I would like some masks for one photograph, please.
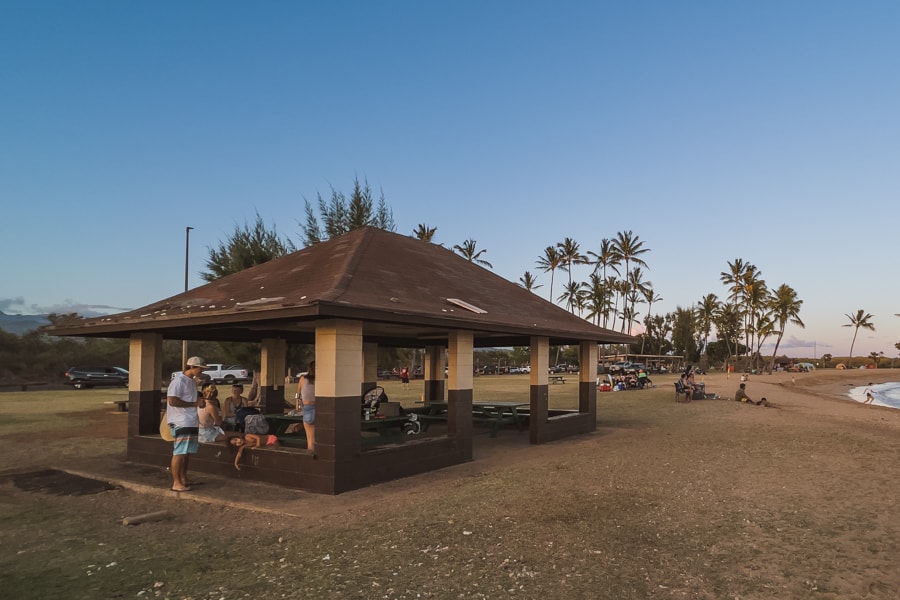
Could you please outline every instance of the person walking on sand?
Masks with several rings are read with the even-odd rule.
[[[295,396],[297,403],[297,410],[302,412],[304,430],[306,435],[307,443],[307,449],[314,452],[315,446],[315,406],[316,402],[315,393],[315,360],[309,363],[307,373],[302,375],[298,382],[298,390]]]
[[[409,388],[410,375],[409,377],[409,369],[405,366],[401,368],[400,373],[401,382],[404,390]]]
[[[197,410],[205,408],[205,401],[202,397],[198,399],[198,391],[194,378],[200,375],[207,366],[202,358],[196,356],[188,359],[185,370],[173,378],[167,389],[166,421],[169,425],[174,442],[170,468],[173,480],[172,491],[181,492],[191,491],[193,483],[189,481],[187,477],[190,455],[198,452],[199,415]]]
[[[872,404],[875,398],[875,393],[871,386],[874,384],[870,381],[864,392],[865,396],[864,404]]]

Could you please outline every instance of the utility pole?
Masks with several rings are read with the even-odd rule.
[[[185,253],[184,286],[184,291],[188,292],[189,266],[189,249],[190,231],[194,228],[187,225],[186,230]],[[187,358],[187,340],[183,340],[182,347],[182,358],[180,370],[185,369]]]

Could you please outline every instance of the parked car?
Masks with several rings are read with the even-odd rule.
[[[609,371],[610,374],[614,375],[625,374],[632,364],[630,361],[618,361],[609,366]]]
[[[73,367],[67,370],[65,374],[67,384],[72,385],[74,389],[80,389],[97,387],[101,386],[114,387],[127,387],[129,377],[129,373],[126,369],[118,367],[102,366],[88,366],[86,367]]]

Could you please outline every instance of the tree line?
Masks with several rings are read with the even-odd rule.
[[[652,310],[663,298],[646,277],[651,268],[646,259],[651,251],[631,229],[600,240],[595,249],[585,250],[571,237],[547,246],[535,262],[535,269],[551,275],[547,299],[601,327],[636,335],[638,343],[610,350],[637,354],[680,355],[688,362],[710,365],[729,363],[760,369],[771,369],[788,326],[806,327],[799,315],[803,302],[788,283],[770,288],[758,267],[740,258],[730,261],[718,277],[725,288],[722,298],[713,292],[703,295],[694,305],[659,314]],[[128,364],[127,340],[77,339],[49,339],[38,330],[20,336],[0,331],[0,379],[53,376],[76,364]],[[303,220],[298,221],[302,248],[367,226],[396,231],[392,212],[382,192],[377,199],[367,181],[355,178],[349,195],[333,188],[327,198],[318,193],[315,202],[305,201]],[[210,251],[201,277],[208,282],[293,252],[298,246],[265,223],[257,211],[253,222],[239,225]],[[258,344],[191,342],[191,353],[257,369]],[[415,349],[382,349],[378,367],[415,366],[417,355]],[[474,264],[492,269],[483,249],[470,237],[450,249]],[[851,364],[858,329],[874,330],[873,316],[862,310],[846,315],[854,332],[848,360]],[[313,356],[312,347],[289,347],[288,363],[302,370]],[[164,368],[178,369],[181,355],[180,341],[164,344]],[[410,236],[432,244],[438,228],[421,222]],[[541,286],[532,272],[527,269],[517,283],[536,294]],[[769,340],[776,342],[771,357],[763,357],[762,346]],[[588,268],[587,280],[578,280],[573,274],[579,265]],[[51,315],[51,323],[79,317],[75,315]],[[561,291],[555,294],[557,272],[565,275]],[[715,331],[716,341],[708,341]]]

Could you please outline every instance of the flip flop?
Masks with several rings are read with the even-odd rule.
[[[171,491],[178,492],[187,492],[192,491],[193,487],[192,489],[189,485],[179,489],[174,487],[171,488]]]

